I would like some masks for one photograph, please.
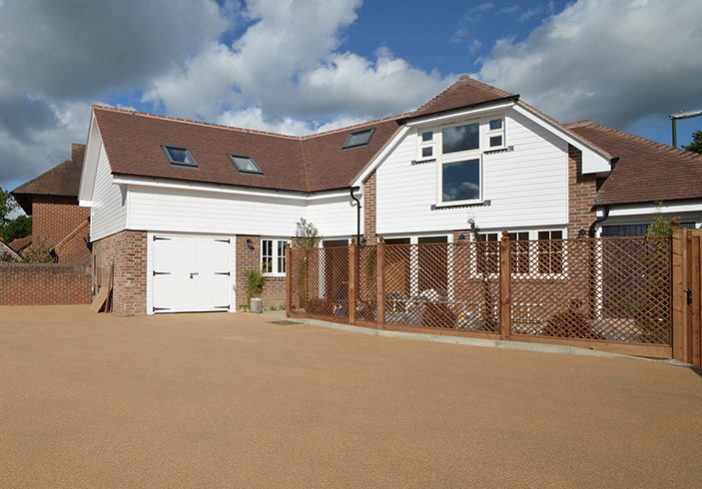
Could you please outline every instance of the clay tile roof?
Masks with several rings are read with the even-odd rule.
[[[10,242],[8,246],[16,252],[18,253],[29,246],[32,242],[32,235],[22,238],[18,238]]]
[[[304,192],[311,192],[347,188],[356,174],[368,161],[392,136],[398,128],[398,116],[373,121],[349,127],[303,137],[277,134],[99,106],[93,108],[113,173],[123,175],[164,178],[196,182]],[[172,166],[164,153],[163,146],[187,147],[197,164],[197,168]],[[263,175],[241,174],[228,158],[230,154],[251,157],[263,171]],[[374,133],[368,145],[349,149],[341,149],[348,135],[365,128],[375,128]]]
[[[607,150],[613,157],[618,158],[611,172],[599,190],[597,198],[599,204],[647,203],[664,201],[702,198],[702,155],[679,149],[589,121],[581,121],[576,123],[566,124],[568,128],[582,137]]]
[[[493,102],[508,98],[516,98],[519,96],[506,91],[492,86],[474,79],[466,75],[461,75],[457,81],[441,93],[420,107],[415,111],[409,114],[406,118],[414,118],[458,109],[470,106]]]
[[[11,192],[19,204],[27,213],[31,214],[31,195],[46,195],[70,197],[77,197],[80,183],[85,145],[79,144],[72,144],[72,160],[67,160],[51,168],[45,172],[15,189]]]

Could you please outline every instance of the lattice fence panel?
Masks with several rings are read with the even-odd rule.
[[[632,238],[586,239],[525,241],[511,241],[512,278],[512,333],[517,334],[634,343],[669,344],[671,325],[671,287],[670,242],[666,239]]]
[[[476,331],[499,332],[499,242],[467,242],[455,244],[400,244],[386,245],[384,274],[386,323],[408,326]]]
[[[295,313],[302,313],[312,316],[337,320],[348,320],[348,282],[349,278],[348,261],[348,247],[330,247],[329,248],[291,249],[291,262],[288,273],[292,273],[291,286],[291,310]]]
[[[357,296],[356,319],[367,322],[377,322],[377,250],[376,246],[360,246],[357,248],[358,258],[357,262],[358,266],[356,280],[358,298]]]

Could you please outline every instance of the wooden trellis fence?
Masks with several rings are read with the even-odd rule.
[[[700,251],[702,247],[702,233],[676,229],[673,239],[633,238],[589,238],[531,241],[512,240],[505,234],[500,241],[469,241],[452,243],[386,244],[381,241],[376,245],[287,250],[287,310],[289,316],[319,319],[377,328],[522,341],[566,344],[607,351],[662,358],[674,358],[699,365],[702,348],[700,325],[702,321]]]

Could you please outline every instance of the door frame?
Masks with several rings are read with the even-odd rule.
[[[230,306],[227,312],[236,312],[236,292],[235,288],[236,278],[236,235],[224,235],[218,234],[196,233],[158,232],[148,231],[147,235],[146,300],[146,314],[151,315],[155,314],[153,302],[153,277],[154,255],[154,236],[159,236],[173,238],[181,238],[185,237],[194,238],[225,239],[229,239],[230,252],[229,289],[231,293],[231,299]]]

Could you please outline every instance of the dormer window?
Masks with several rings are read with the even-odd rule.
[[[347,137],[346,141],[342,147],[342,149],[354,148],[355,147],[364,146],[368,144],[376,128],[372,128],[352,133]]]
[[[165,146],[163,148],[166,155],[172,165],[184,166],[193,167],[197,167],[197,164],[188,149],[179,147]]]
[[[240,173],[263,175],[263,172],[261,169],[251,157],[245,156],[233,155],[229,155],[230,159]]]

